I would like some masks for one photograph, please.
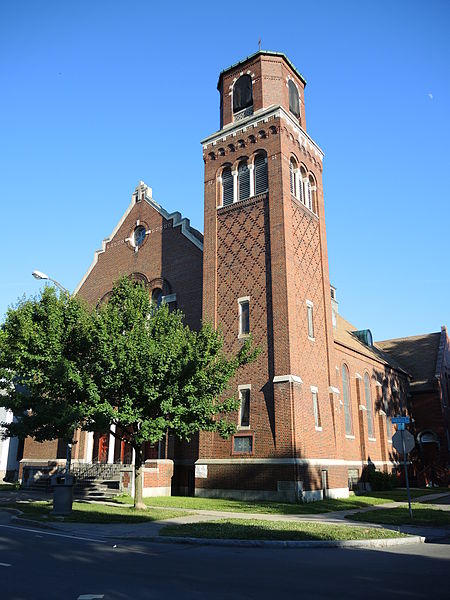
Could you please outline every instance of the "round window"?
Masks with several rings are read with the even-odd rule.
[[[145,239],[146,233],[146,228],[143,226],[139,226],[135,228],[133,236],[134,246],[137,247],[141,246]]]

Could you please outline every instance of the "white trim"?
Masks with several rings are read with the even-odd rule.
[[[241,297],[237,299],[238,305],[238,339],[247,338],[250,336],[250,296],[244,296],[246,297]],[[249,320],[249,332],[242,332],[242,304],[248,304]]]
[[[280,105],[273,105],[269,107],[255,112],[248,117],[237,122],[230,123],[215,133],[205,138],[201,141],[204,151],[215,142],[221,141],[225,142],[230,133],[233,138],[239,134],[244,133],[244,129],[253,126],[255,129],[260,124],[264,124],[271,118],[282,118],[293,128],[295,133],[298,134],[300,143],[312,151],[322,162],[324,155],[322,150],[303,129],[295,118]]]
[[[80,282],[75,289],[73,294],[76,295],[86,280],[97,263],[99,255],[105,252],[107,244],[112,241],[115,236],[136,203],[136,192],[140,200],[142,200],[142,193],[144,193],[144,200],[158,212],[164,219],[172,221],[172,228],[181,227],[181,233],[203,252],[203,243],[195,236],[190,232],[190,220],[187,218],[183,218],[180,212],[169,213],[152,198],[152,189],[146,185],[143,181],[140,181],[133,194],[131,202],[123,215],[110,235],[102,241],[102,248],[94,252],[94,258],[90,266]]]
[[[94,436],[94,432],[90,431],[88,432],[87,433],[86,445],[85,458],[86,462],[92,462],[93,458]]]
[[[115,444],[116,439],[110,432],[109,436],[108,445],[108,456],[107,463],[109,464],[114,464],[114,460]],[[116,430],[116,425],[112,424],[110,428],[110,430],[115,432]]]
[[[251,396],[251,384],[244,384],[238,386],[239,399],[240,401],[238,421],[237,430],[242,431],[250,430],[250,418]],[[241,425],[242,417],[242,396],[241,392],[244,390],[249,390],[249,400],[250,404],[249,411],[249,425]]]
[[[306,301],[306,305],[312,307],[314,306],[313,302],[307,299]]]
[[[362,411],[366,411],[367,413],[367,409],[364,405],[360,404],[359,406],[359,410]]]
[[[310,386],[310,388],[311,392],[315,392],[318,393],[318,391],[319,391],[317,386]]]
[[[302,384],[303,383],[302,379],[298,376],[290,374],[288,375],[283,375],[275,376],[273,379],[273,383],[280,383],[285,382]]]
[[[357,372],[355,372],[355,378],[361,380],[364,378]]]
[[[318,458],[236,458],[234,459],[199,459],[193,464],[268,464],[277,465],[292,464],[315,466],[358,466],[372,464],[379,466],[396,464],[392,461],[356,461],[340,459]]]
[[[346,439],[354,440],[355,439],[355,435],[347,434],[345,435]]]
[[[379,381],[375,381],[375,386],[378,387],[382,387],[382,385]]]
[[[368,437],[368,441],[372,442],[376,442],[376,438],[372,437]]]
[[[322,427],[320,426],[315,426],[315,430],[318,431],[322,431]]]
[[[340,395],[340,393],[339,389],[333,386],[330,386],[329,388],[329,392],[330,392],[334,394]]]

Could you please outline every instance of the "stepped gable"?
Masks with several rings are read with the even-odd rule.
[[[161,215],[165,219],[172,222],[172,228],[181,227],[181,233],[199,249],[203,252],[203,234],[192,226],[189,219],[185,217],[178,211],[170,213],[152,198],[152,189],[141,180],[132,195],[132,200],[111,234],[102,240],[102,247],[95,252],[93,261],[89,268],[76,288],[73,294],[77,294],[90,274],[95,265],[97,264],[99,255],[105,252],[108,243],[112,241],[114,237],[135,205],[137,201],[145,201]]]

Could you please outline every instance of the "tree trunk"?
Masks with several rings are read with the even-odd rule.
[[[146,509],[146,506],[143,501],[143,456],[142,447],[140,444],[135,450],[135,485],[134,504],[134,508],[139,510]]]

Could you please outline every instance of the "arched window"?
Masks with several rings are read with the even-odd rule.
[[[266,157],[262,154],[258,154],[255,158],[254,164],[255,188],[255,196],[264,192],[268,189],[268,178]]]
[[[293,114],[298,118],[300,115],[300,108],[299,95],[298,90],[295,84],[291,79],[288,83],[289,97],[289,111]]]
[[[233,177],[232,172],[230,167],[226,167],[222,173],[222,205],[225,206],[233,203]]]
[[[298,195],[297,188],[297,165],[294,159],[290,159],[290,190],[292,195],[298,198],[297,193]]]
[[[244,161],[239,164],[238,171],[239,200],[243,200],[250,197],[250,172],[246,161]]]
[[[305,195],[306,197],[305,189],[307,174],[305,169],[302,165],[300,168],[299,175],[299,199],[304,205],[305,203]]]
[[[344,408],[345,426],[345,431],[346,435],[352,435],[352,419],[350,401],[349,373],[346,365],[344,364],[342,367],[342,388]]]
[[[309,210],[312,210],[312,197],[311,182],[310,178],[308,178],[305,183],[305,204]]]
[[[163,294],[162,290],[159,288],[155,288],[152,293],[152,302],[159,308],[162,302]]]
[[[308,203],[307,205],[309,209],[317,215],[317,189],[316,182],[313,175],[310,173],[308,180]]]
[[[249,107],[253,106],[252,82],[251,77],[247,74],[240,77],[236,82],[233,89],[233,112],[234,114]]]
[[[371,392],[370,379],[367,371],[364,376],[365,401],[366,405],[367,412],[368,434],[369,439],[374,437],[373,413],[371,396]]]

